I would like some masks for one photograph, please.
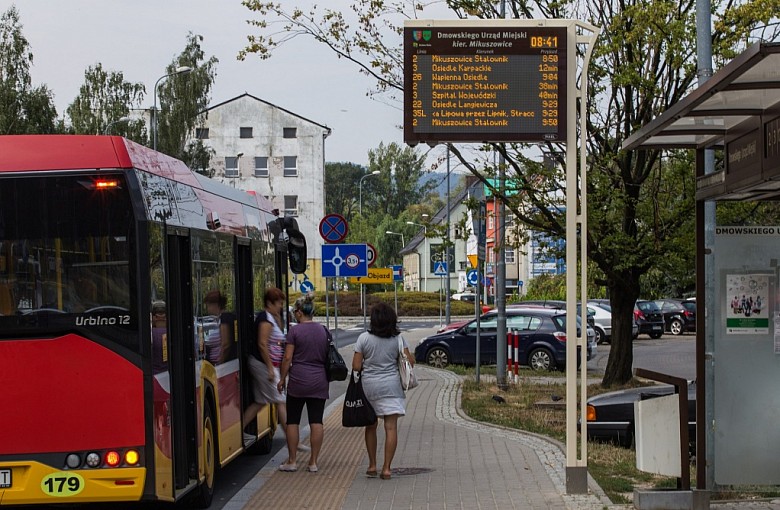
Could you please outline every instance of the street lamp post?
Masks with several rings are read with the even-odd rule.
[[[379,175],[381,173],[378,169],[374,171],[361,177],[359,181],[359,213],[362,217],[362,183],[365,178],[375,175]]]
[[[402,250],[405,246],[405,243],[403,234],[401,233],[390,231],[388,231],[390,230],[386,231],[386,234],[391,235],[396,235],[401,237],[402,245]]]
[[[419,269],[422,273],[424,283],[422,291],[427,293],[427,264],[426,251],[425,249],[427,245],[427,225],[417,223],[410,221],[405,222],[408,224],[422,227],[424,231],[424,238],[422,254],[420,258],[422,263],[423,258],[426,262],[425,267],[421,262]],[[427,217],[427,213],[422,216]]]
[[[171,76],[190,73],[193,69],[189,66],[179,66],[173,72],[160,77],[155,84],[153,92],[154,99],[152,128],[153,134],[153,149],[156,150],[157,146],[158,119],[157,108],[157,93],[158,87],[161,81]]]
[[[402,250],[405,246],[405,242],[403,234],[387,230],[385,234],[392,235],[397,235],[401,237],[402,246]],[[398,312],[397,299],[397,282],[393,281],[394,286],[395,304],[395,308],[396,316]],[[403,260],[402,263],[403,265]]]
[[[239,152],[236,156],[236,167],[237,173],[236,177],[232,180],[234,189],[236,188],[236,180],[237,178],[240,182],[241,175],[240,170],[240,160],[243,156],[244,154],[243,152]]]
[[[111,127],[116,124],[121,123],[128,122],[132,120],[129,116],[124,116],[120,118],[108,123],[104,130],[104,135],[108,135],[110,132]]]

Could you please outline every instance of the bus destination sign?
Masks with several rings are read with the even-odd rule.
[[[450,142],[566,142],[567,29],[563,27],[527,26],[408,26],[404,27],[404,139],[407,144]]]

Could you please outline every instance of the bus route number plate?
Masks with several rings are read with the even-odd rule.
[[[11,477],[11,469],[0,469],[0,488],[10,488],[12,484]]]

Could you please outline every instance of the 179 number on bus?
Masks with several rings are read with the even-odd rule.
[[[41,488],[43,492],[50,496],[61,497],[70,497],[78,494],[84,489],[84,479],[76,473],[60,472],[56,472],[48,475],[43,478],[41,482]]]

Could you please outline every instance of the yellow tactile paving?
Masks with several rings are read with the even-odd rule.
[[[276,471],[243,508],[248,509],[274,508],[279,509],[341,509],[345,497],[356,475],[356,471],[365,453],[363,428],[344,428],[341,424],[341,411],[330,413],[324,420],[324,440],[318,463],[319,473],[309,473],[306,469],[309,457],[309,453],[298,453],[297,458],[298,471],[290,473]]]

